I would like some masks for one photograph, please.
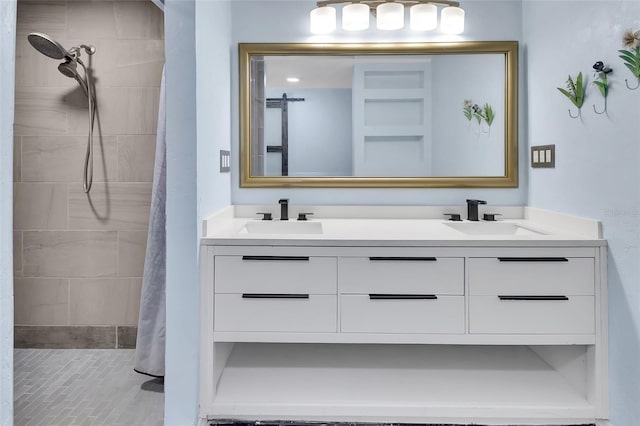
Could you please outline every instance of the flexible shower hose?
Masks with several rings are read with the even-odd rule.
[[[84,71],[86,83],[86,94],[88,99],[89,113],[89,131],[87,143],[87,147],[85,157],[83,176],[83,189],[85,193],[89,193],[92,187],[93,175],[93,147],[94,137],[93,139],[95,116],[95,99],[92,86],[91,78],[84,64],[78,59],[78,62],[82,67]]]

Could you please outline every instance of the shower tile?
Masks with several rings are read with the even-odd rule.
[[[117,275],[117,233],[113,231],[25,231],[23,235],[23,260],[24,276],[29,277],[108,277]]]
[[[19,136],[26,135],[59,135],[66,134],[67,130],[67,114],[65,104],[65,97],[66,93],[64,89],[56,88],[47,88],[43,87],[37,88],[30,87],[28,88],[16,88],[15,97],[15,107],[14,134]]]
[[[142,277],[143,275],[147,238],[147,230],[143,231],[119,231],[118,237],[119,277]]]
[[[136,345],[137,335],[137,326],[117,326],[117,349],[135,349]]]
[[[14,186],[14,204],[13,208],[14,218],[14,230],[29,229],[33,230],[56,229],[67,229],[67,207],[68,203],[67,188],[67,184],[50,184],[16,183]]]
[[[13,182],[21,182],[21,166],[22,138],[20,137],[14,137],[13,152]]]
[[[102,134],[112,135],[156,134],[157,118],[159,100],[159,88],[97,88],[97,99],[99,119]],[[87,121],[86,112],[78,109],[69,109],[69,134],[80,135],[86,133]]]
[[[22,268],[23,270],[22,261],[22,250],[23,252],[22,243],[22,232],[14,231],[13,234],[13,256],[14,272],[14,276],[17,277],[22,276]]]
[[[136,278],[132,279],[71,279],[70,284],[70,324],[75,325],[103,325],[107,324],[124,325],[137,325],[142,278]]]
[[[154,169],[156,135],[136,135],[134,136],[119,136],[117,145],[118,169],[118,180],[121,182],[152,182]]]
[[[101,40],[96,43],[96,53],[93,57],[92,68],[96,79],[101,87],[159,87],[161,79],[162,68],[164,63],[164,40]]]
[[[82,136],[45,136],[23,137],[22,147],[23,181],[28,182],[74,182],[79,184],[82,180],[85,156],[87,145],[87,135]],[[116,170],[116,137],[105,136],[100,138],[97,132],[94,136],[94,181],[99,182],[107,180],[115,180]]]
[[[114,2],[115,14],[115,19],[118,39],[164,39],[164,16],[162,11],[150,1],[144,2]]]
[[[69,283],[67,279],[39,278],[16,278],[14,282],[14,294],[15,324],[20,325],[68,325]]]
[[[84,44],[91,44],[93,39],[104,38],[116,38],[116,29],[113,2],[107,1],[99,2],[75,2],[67,7],[67,37],[70,39],[82,39]]]
[[[16,33],[17,39],[22,39],[32,32],[37,32],[44,33],[55,38],[60,38],[64,36],[66,25],[65,0],[19,0],[17,6],[17,22]]]
[[[69,187],[69,223],[71,229],[91,229],[146,230],[148,225],[149,213],[151,198],[151,184],[145,183],[102,183],[94,186],[89,194],[85,194],[81,188],[73,186]]]
[[[80,326],[14,326],[14,348],[65,349],[111,349],[115,348],[116,338],[116,330],[114,326],[100,327]]]

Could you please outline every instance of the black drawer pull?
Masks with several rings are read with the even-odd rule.
[[[242,299],[309,299],[309,294],[280,294],[258,293],[246,293],[242,294]]]
[[[567,296],[559,295],[558,296],[554,295],[546,295],[534,296],[530,295],[526,296],[506,295],[499,295],[498,298],[502,301],[565,301],[570,299]]]
[[[433,300],[437,299],[437,296],[432,294],[369,294],[370,300],[409,300],[413,299],[416,300],[420,299],[429,300]]]
[[[437,261],[437,258],[433,257],[369,257],[370,262],[371,261]]]
[[[268,261],[309,261],[309,256],[253,256],[249,255],[247,256],[242,256],[242,260]]]
[[[498,257],[499,262],[568,262],[568,259],[564,257]]]

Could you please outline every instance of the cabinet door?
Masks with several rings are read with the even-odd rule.
[[[279,294],[279,295],[261,293],[248,295],[264,297],[245,297],[249,294],[216,294],[215,299],[215,306],[214,327],[215,331],[278,332],[337,332],[337,296],[329,295]]]
[[[495,296],[471,296],[469,304],[470,332],[474,334],[595,334],[595,302],[593,296],[568,296],[564,298],[557,298],[513,297],[503,298]]]
[[[214,269],[216,293],[297,293],[320,294],[336,294],[337,280],[337,258],[329,257],[289,256],[267,256],[216,256]]]
[[[341,332],[376,333],[446,333],[459,334],[464,333],[464,296],[441,296],[423,297],[415,295],[341,295],[340,301],[341,321]]]
[[[595,281],[595,267],[594,258],[546,257],[534,257],[516,256],[514,257],[482,258],[472,258],[468,259],[469,277],[469,294],[474,295],[594,295]]]
[[[409,257],[360,257],[356,258],[339,258],[339,282],[341,294],[350,293],[362,294],[375,293],[396,293],[418,294],[425,293],[445,295],[464,295],[464,258]]]

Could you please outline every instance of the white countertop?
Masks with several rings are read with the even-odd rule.
[[[314,216],[308,221],[321,223],[322,233],[248,233],[245,227],[248,223],[261,221],[253,216],[254,212],[273,211],[275,220],[271,223],[278,222],[279,211],[274,210],[274,206],[231,206],[205,220],[202,245],[226,245],[319,246],[527,246],[605,246],[606,242],[601,236],[599,223],[593,220],[525,207],[493,207],[490,212],[503,214],[504,219],[494,222],[452,222],[440,218],[443,211],[453,212],[460,207],[398,207],[396,211],[388,206],[357,206],[352,208],[341,206],[335,208],[306,206],[290,211],[290,222],[294,222],[298,211],[313,212]],[[466,224],[479,225],[487,229],[494,224],[511,224],[524,228],[520,234],[469,234],[453,228],[448,224]]]

